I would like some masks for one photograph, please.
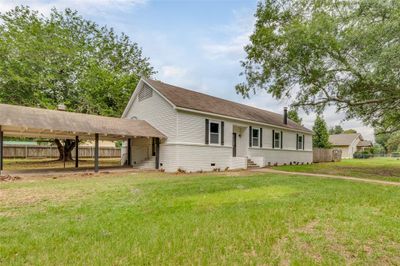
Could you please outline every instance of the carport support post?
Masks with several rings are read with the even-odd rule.
[[[79,138],[77,135],[75,138],[75,168],[78,168],[79,166]]]
[[[126,160],[128,160],[127,165],[130,166],[132,165],[131,160],[132,162],[131,151],[131,145],[132,141],[131,138],[128,138],[128,143],[127,141],[128,148],[127,146],[128,150],[128,157],[127,155],[128,159]]]
[[[156,155],[155,166],[156,169],[159,169],[160,155],[160,140],[161,139],[157,138],[155,140],[155,146],[156,144],[155,151]]]
[[[95,153],[94,155],[95,159],[94,157],[95,164],[94,171],[97,173],[99,170],[99,135],[97,132],[95,135]]]
[[[4,136],[1,126],[0,127],[0,175],[2,174],[3,168],[3,136]]]

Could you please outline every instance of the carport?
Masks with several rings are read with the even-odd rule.
[[[122,140],[128,142],[128,166],[131,162],[130,158],[132,153],[130,144],[133,138],[153,138],[155,142],[155,157],[156,155],[155,169],[159,169],[159,149],[160,141],[167,137],[145,121],[141,120],[134,120],[101,116],[70,112],[3,104],[0,104],[0,175],[4,167],[3,148],[4,136],[17,137],[44,138],[75,139],[75,167],[79,168],[79,158],[78,153],[80,140],[95,140],[94,169],[95,173],[99,171],[99,140],[108,140],[113,141]]]

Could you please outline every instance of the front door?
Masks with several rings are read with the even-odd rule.
[[[236,157],[237,149],[237,140],[236,135],[238,134],[234,133],[233,134],[232,141],[233,153],[233,157]]]

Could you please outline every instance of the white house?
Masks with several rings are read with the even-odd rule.
[[[139,168],[159,168],[172,173],[180,169],[187,171],[208,171],[216,169],[238,169],[250,166],[264,166],[277,164],[312,163],[312,131],[287,119],[287,111],[282,115],[189,90],[150,79],[141,79],[123,114],[122,118],[144,120],[164,134],[167,138],[158,144],[156,139],[133,138],[130,142],[130,165]],[[126,148],[123,161],[128,159]]]
[[[355,133],[349,134],[344,133],[342,134],[338,134],[330,135],[329,137],[329,141],[332,145],[334,148],[343,150],[342,151],[342,158],[353,158],[353,154],[358,151],[362,151],[366,149],[367,148],[371,148],[373,145],[371,141],[364,140],[363,136],[359,133]]]

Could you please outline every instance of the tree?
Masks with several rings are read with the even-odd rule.
[[[329,141],[329,136],[327,128],[327,125],[325,121],[321,116],[317,116],[317,117],[314,123],[313,130],[315,134],[313,137],[313,147],[320,148],[329,148],[331,147],[331,143]]]
[[[340,125],[336,125],[336,126],[329,129],[329,134],[332,135],[337,134],[341,134],[345,131],[343,129]]]
[[[390,137],[390,134],[386,133],[379,132],[379,130],[375,130],[375,142],[380,145],[383,149],[385,153],[387,153],[389,152],[389,148],[388,141]]]
[[[398,37],[400,30],[399,16],[400,10],[400,1],[358,0],[328,1],[288,0],[267,0],[263,3],[259,3],[256,13],[255,29],[250,38],[251,43],[244,48],[247,54],[246,60],[242,61],[246,82],[236,85],[236,90],[245,97],[264,89],[278,99],[287,98],[293,100],[293,106],[302,108],[308,112],[313,111],[320,112],[330,105],[336,105],[337,111],[345,113],[347,119],[358,118],[368,125],[382,128],[387,132],[400,131],[400,73],[400,61],[398,57],[400,49],[400,41]]]
[[[344,130],[343,133],[346,134],[353,134],[357,133],[357,131],[353,129],[346,129],[348,130]]]
[[[294,109],[292,109],[288,111],[288,118],[300,125],[302,125],[302,118],[299,117],[298,112]]]
[[[141,49],[124,34],[117,35],[112,28],[102,27],[93,22],[82,17],[75,11],[68,9],[61,11],[53,9],[48,17],[42,15],[26,6],[19,6],[14,9],[0,15],[0,102],[53,109],[59,104],[64,103],[68,110],[79,112],[111,116],[120,116],[130,96],[133,92],[141,76],[150,77],[154,72],[147,57],[143,57]],[[70,151],[74,148],[74,140],[67,140],[63,146],[60,140],[55,140],[60,152],[60,159],[63,159],[64,148],[71,159]]]
[[[398,133],[396,134],[392,134],[388,140],[387,143],[388,149],[391,153],[392,152],[400,151],[400,134]]]

